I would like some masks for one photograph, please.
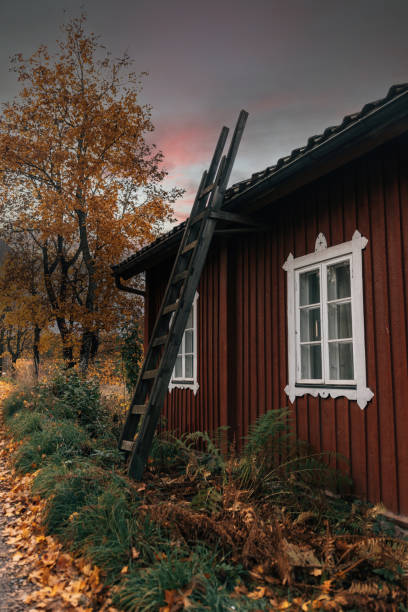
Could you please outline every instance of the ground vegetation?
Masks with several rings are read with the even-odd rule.
[[[383,508],[357,501],[350,494],[350,481],[328,465],[328,457],[315,454],[294,438],[287,410],[268,412],[253,427],[239,456],[223,430],[212,436],[202,431],[179,436],[164,432],[156,437],[143,483],[129,481],[117,445],[123,412],[109,410],[100,395],[96,382],[84,381],[75,374],[63,374],[33,390],[12,394],[3,404],[4,419],[17,444],[13,459],[16,471],[32,480],[32,496],[42,500],[41,520],[46,537],[56,538],[69,554],[97,568],[104,585],[97,594],[101,610],[103,598],[118,610],[156,610],[164,612],[186,609],[199,610],[407,610],[408,541],[397,527],[386,518]],[[38,597],[47,597],[46,585],[41,586]]]

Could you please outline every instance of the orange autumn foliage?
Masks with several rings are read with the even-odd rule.
[[[163,155],[147,142],[146,135],[153,131],[150,107],[139,103],[140,77],[131,72],[131,60],[127,55],[114,60],[94,35],[86,32],[84,16],[73,20],[63,27],[64,37],[53,57],[43,45],[27,61],[19,54],[13,59],[14,67],[22,87],[19,98],[5,106],[0,121],[0,164],[3,211],[2,231],[6,241],[11,232],[23,232],[31,239],[41,260],[41,278],[48,308],[61,336],[64,358],[71,363],[75,358],[75,343],[84,371],[97,350],[100,332],[115,330],[121,321],[137,310],[137,300],[117,291],[113,282],[110,266],[157,236],[166,221],[172,218],[171,205],[181,193],[177,188],[167,192],[160,185],[166,173],[161,166]]]

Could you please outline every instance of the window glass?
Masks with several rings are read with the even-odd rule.
[[[193,355],[186,355],[185,358],[185,375],[187,379],[193,378]]]
[[[300,314],[300,336],[301,342],[316,341],[320,341],[321,337],[320,309],[321,307],[305,308],[301,309]]]
[[[195,358],[196,360],[195,349],[196,341],[195,336],[196,332],[195,325],[196,316],[195,315],[196,302],[195,301],[189,314],[185,329],[179,349],[178,354],[172,376],[171,383],[178,382],[179,384],[188,386],[192,382],[196,384],[194,380],[195,374]]]
[[[351,296],[350,271],[350,261],[344,261],[331,265],[327,266],[327,292],[329,301],[346,298]]]
[[[185,333],[185,352],[188,353],[193,353],[193,330],[186,330]]]
[[[320,302],[320,269],[310,271],[306,272],[300,274],[300,306],[308,305],[312,304],[316,304]]]
[[[322,369],[321,348],[321,344],[307,344],[305,345],[301,345],[301,375],[302,379],[322,379]]]
[[[183,356],[179,355],[176,360],[176,362],[174,372],[174,376],[178,378],[181,378],[182,376],[182,357]]]
[[[186,326],[186,329],[193,328],[193,309],[192,309],[189,314]]]
[[[330,380],[351,380],[354,378],[353,349],[352,342],[329,342],[329,360]]]
[[[328,325],[329,339],[343,339],[352,337],[352,325],[351,302],[346,302],[332,303],[328,304]]]

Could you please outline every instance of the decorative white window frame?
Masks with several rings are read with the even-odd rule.
[[[296,258],[290,253],[283,267],[287,274],[287,305],[288,327],[288,365],[289,381],[285,389],[290,401],[294,402],[296,397],[308,394],[317,397],[328,398],[345,397],[351,400],[356,400],[360,408],[364,409],[375,394],[366,385],[366,367],[364,321],[362,252],[369,241],[356,230],[353,235],[351,241],[328,247],[325,235],[321,233],[316,237],[315,252]],[[296,274],[299,270],[339,258],[349,259],[351,264],[350,276],[351,284],[351,299],[353,343],[354,381],[349,387],[340,385],[329,385],[304,386],[297,382],[297,364],[296,319],[297,315],[296,296]]]
[[[199,295],[197,291],[194,297],[192,308],[193,312],[193,377],[188,379],[184,378],[174,378],[174,370],[167,390],[170,392],[175,388],[186,389],[192,390],[195,396],[199,388],[197,377],[197,355],[198,335],[197,306],[197,302]],[[184,340],[184,333],[183,335],[182,343]]]

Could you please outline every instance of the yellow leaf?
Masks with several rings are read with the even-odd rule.
[[[253,591],[248,593],[247,596],[247,597],[251,599],[256,600],[263,598],[266,590],[265,587],[258,587]]]
[[[121,571],[121,572],[119,573],[124,574],[128,573],[128,566],[124,566]]]

